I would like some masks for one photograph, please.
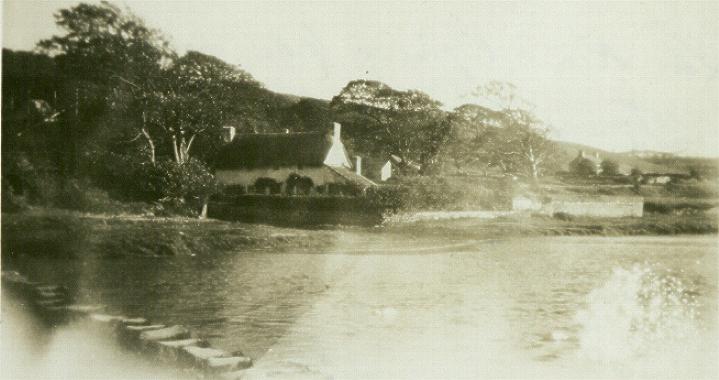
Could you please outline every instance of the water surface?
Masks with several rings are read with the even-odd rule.
[[[297,375],[343,378],[434,378],[521,377],[557,378],[640,377],[644,378],[709,377],[717,376],[717,237],[552,237],[481,241],[460,241],[414,238],[386,234],[338,231],[335,246],[322,252],[306,250],[198,253],[194,256],[113,259],[85,257],[73,260],[23,259],[11,265],[36,280],[70,285],[80,303],[105,303],[111,311],[132,316],[144,316],[161,323],[183,323],[211,338],[213,345],[230,350],[242,350],[257,361],[253,373],[259,377]]]

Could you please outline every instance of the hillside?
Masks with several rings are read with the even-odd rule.
[[[666,165],[649,162],[649,161],[630,153],[619,153],[611,152],[596,148],[591,146],[575,143],[560,141],[556,141],[558,147],[557,152],[557,159],[560,164],[561,170],[568,170],[568,163],[572,160],[579,154],[580,150],[584,151],[586,155],[593,155],[598,154],[601,159],[609,159],[615,161],[620,165],[631,169],[636,168],[640,170],[644,173],[663,173],[688,174],[688,169],[677,165]]]

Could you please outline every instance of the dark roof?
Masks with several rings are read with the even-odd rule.
[[[377,186],[374,182],[367,178],[361,175],[356,174],[353,170],[343,167],[331,167],[327,167],[345,180],[360,186],[364,187]]]
[[[279,133],[249,134],[239,135],[230,143],[221,148],[215,162],[215,167],[219,169],[258,168],[296,166],[322,166],[331,145],[331,137],[324,133],[311,132],[313,133]]]

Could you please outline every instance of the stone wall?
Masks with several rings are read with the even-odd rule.
[[[643,214],[643,197],[637,197],[589,196],[587,197],[554,197],[547,202],[544,202],[539,212],[543,214],[552,215],[556,213],[564,213],[577,216],[602,217],[641,217]]]

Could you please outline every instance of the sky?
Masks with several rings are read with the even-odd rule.
[[[164,31],[177,51],[196,50],[241,66],[269,89],[277,92],[328,99],[335,95],[352,79],[375,79],[398,89],[418,89],[427,93],[451,109],[464,103],[483,103],[469,94],[478,86],[493,80],[514,83],[519,96],[533,104],[534,112],[551,127],[552,137],[614,151],[650,149],[690,155],[719,156],[719,2],[690,3],[682,2],[519,2],[343,2],[127,1],[116,3],[128,6],[150,26]],[[52,15],[57,9],[75,5],[75,1],[7,1],[3,2],[2,47],[29,50],[39,40],[58,33]]]

